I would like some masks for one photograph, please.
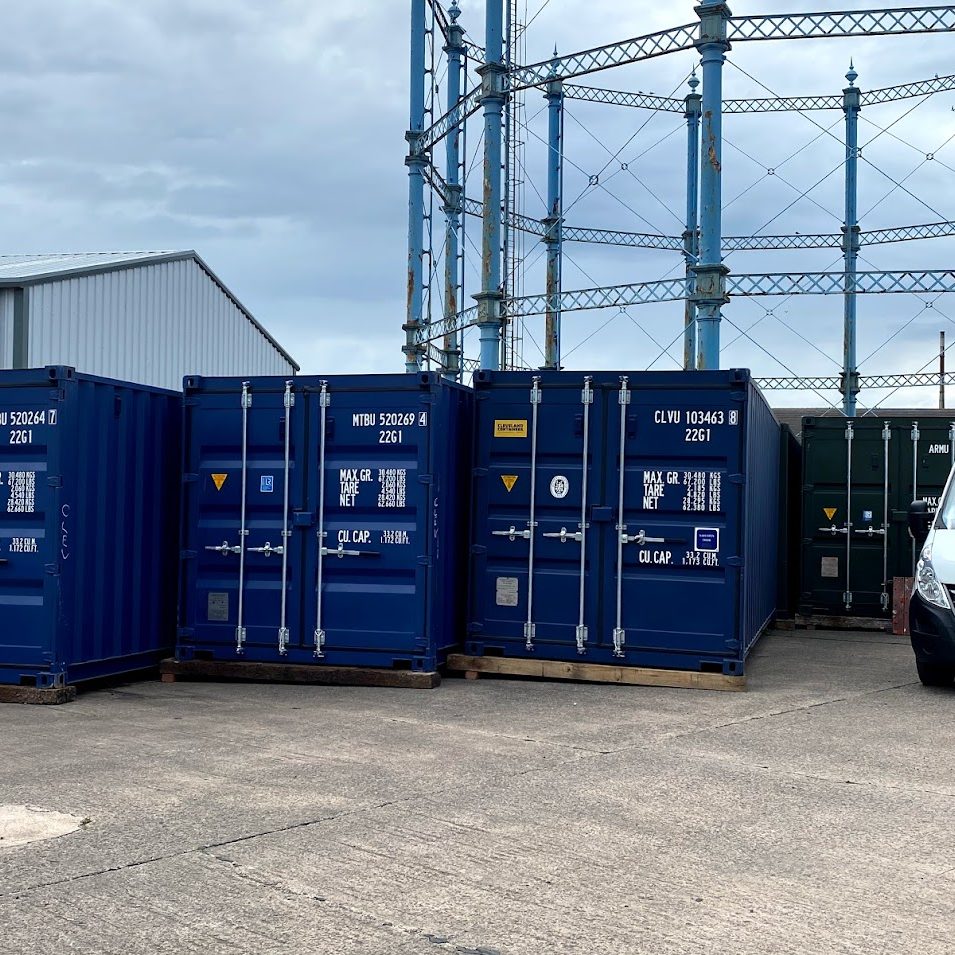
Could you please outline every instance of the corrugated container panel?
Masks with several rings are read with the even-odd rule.
[[[152,665],[171,650],[175,633],[177,522],[179,509],[181,398],[178,394],[79,374],[68,368],[0,372],[0,682],[47,687],[126,672]]]
[[[14,334],[14,310],[15,290],[0,288],[0,368],[11,368],[13,364]]]
[[[160,387],[179,388],[185,374],[221,375],[241,373],[251,375],[288,374],[293,370],[289,362],[193,259],[181,259],[27,285],[29,324],[29,364],[69,364],[87,373],[137,381]]]
[[[470,607],[466,653],[501,655],[742,674],[746,655],[774,613],[777,588],[779,426],[746,370],[719,372],[665,373],[477,373],[475,380],[475,468]]]
[[[179,657],[434,669],[460,639],[464,621],[472,393],[429,372],[415,375],[249,378],[243,407],[243,378],[189,378],[185,390],[185,467]]]
[[[890,617],[893,578],[912,576],[916,552],[906,524],[910,501],[923,498],[934,511],[955,459],[955,421],[938,417],[892,416],[847,419],[807,417],[803,421],[803,508],[800,612],[808,615]]]

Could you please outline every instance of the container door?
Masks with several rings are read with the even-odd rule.
[[[291,381],[277,387],[245,383],[229,393],[202,392],[191,412],[188,457],[192,469],[187,520],[191,520],[196,579],[189,591],[194,600],[185,622],[197,646],[227,648],[236,656],[260,660],[286,657],[291,642],[301,640],[299,616],[303,531],[297,518],[304,501],[301,461],[304,404]]]
[[[887,571],[891,532],[890,497],[894,490],[892,469],[893,445],[898,443],[889,422],[861,421],[847,425],[847,494],[846,505],[850,518],[850,546],[846,555],[847,584],[844,605],[846,614],[860,613],[867,615],[885,613],[889,610],[891,599],[891,577]]]
[[[308,459],[310,508],[317,519],[307,541],[305,624],[300,647],[316,660],[349,665],[426,665],[430,576],[432,520],[431,505],[431,390],[350,390],[327,382],[309,390],[310,426]]]
[[[50,399],[51,389],[0,389],[0,623],[0,680],[18,682],[18,671],[25,667],[36,668],[53,662],[53,634],[57,616],[55,578],[46,569],[57,561],[62,546],[62,559],[69,559],[72,543],[69,537],[69,507],[63,515],[58,514],[58,490],[48,483],[49,456],[54,453],[58,411]],[[62,526],[62,540],[55,539],[48,531],[55,526]]]
[[[536,376],[527,387],[497,388],[479,394],[478,461],[488,464],[478,477],[478,511],[487,518],[473,530],[477,553],[473,557],[474,591],[481,604],[473,609],[481,628],[471,630],[486,645],[504,652],[509,643],[544,657],[587,659],[599,637],[596,626],[599,589],[600,519],[601,469],[593,466],[600,458],[602,406],[589,376],[572,381],[568,374],[568,386],[544,386]]]
[[[627,378],[622,378],[618,389],[609,395],[607,436],[608,500],[614,500],[612,530],[606,535],[603,610],[600,636],[617,660],[651,666],[692,666],[687,657],[696,657],[696,664],[722,667],[722,658],[740,653],[737,640],[741,525],[743,422],[745,391],[700,392],[695,401],[693,390],[668,392],[631,390]],[[764,466],[777,467],[776,456]]]

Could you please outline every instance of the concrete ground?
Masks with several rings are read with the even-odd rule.
[[[456,955],[782,953],[952,953],[955,949],[955,692],[921,688],[906,640],[882,635],[799,633],[767,637],[752,660],[747,694],[487,679],[472,683],[450,678],[436,691],[150,682],[91,692],[65,707],[3,706],[0,713],[0,804],[41,806],[83,820],[76,832],[0,851],[0,950],[6,953],[294,953]]]

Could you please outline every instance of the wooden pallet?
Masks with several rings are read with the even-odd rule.
[[[41,688],[26,686],[0,685],[0,703],[13,703],[37,705],[56,705],[71,702],[76,699],[77,691],[76,686],[71,685],[51,688]]]
[[[476,679],[482,674],[495,674],[632,685],[729,691],[744,691],[746,686],[746,676],[731,676],[715,673],[546,660],[453,654],[448,657],[448,670],[463,671],[468,679]]]
[[[310,665],[245,661],[196,660],[181,661],[166,659],[160,663],[161,682],[171,683],[181,680],[240,680],[264,683],[268,682],[317,685],[364,686],[421,689],[433,689],[441,684],[440,674],[435,672],[327,665]]]
[[[885,618],[879,618],[833,615],[819,615],[797,614],[795,618],[795,627],[805,629],[863,630],[881,632],[892,632],[892,621]]]

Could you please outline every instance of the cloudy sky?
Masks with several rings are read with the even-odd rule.
[[[308,371],[398,371],[404,313],[408,0],[272,0],[35,0],[8,6],[0,39],[0,203],[3,252],[195,248]],[[681,117],[572,102],[567,107],[565,187],[568,223],[674,234],[682,232],[685,145]],[[841,112],[727,117],[724,163],[725,234],[839,232],[843,204]],[[863,110],[861,209],[864,229],[955,219],[955,92]],[[863,89],[889,86],[952,72],[954,36],[905,37],[739,44],[731,53],[724,80],[727,98],[838,93],[852,57]],[[723,365],[751,366],[758,375],[837,374],[841,360],[842,302],[833,296],[733,301],[726,310]],[[695,20],[691,2],[625,4],[615,0],[516,0],[530,22],[521,56],[528,62],[632,36]],[[564,363],[571,368],[677,367],[682,307],[678,304],[571,314],[564,319]],[[955,343],[955,300],[905,295],[861,298],[859,355],[864,373],[914,370],[931,361],[942,328]],[[682,272],[682,261],[671,253],[568,245],[564,288],[653,280]],[[577,82],[682,97],[695,57],[689,52],[595,75]],[[543,216],[545,115],[539,91],[526,96],[524,212]],[[862,268],[951,268],[955,238],[863,249]],[[726,261],[735,273],[839,268],[838,252],[733,254]],[[526,244],[525,292],[541,290],[544,270],[538,242]],[[836,6],[736,0],[734,15]],[[462,22],[475,42],[483,42],[483,2],[461,0]],[[540,322],[529,321],[522,345],[525,364],[539,363]],[[926,389],[893,395],[890,404],[932,404],[938,396]],[[820,404],[821,396],[789,393],[780,402]],[[478,262],[470,248],[467,292],[475,292]],[[469,161],[480,153],[478,122],[469,133]],[[841,0],[839,8],[869,9],[872,0]],[[468,193],[478,197],[479,165],[474,165]]]

